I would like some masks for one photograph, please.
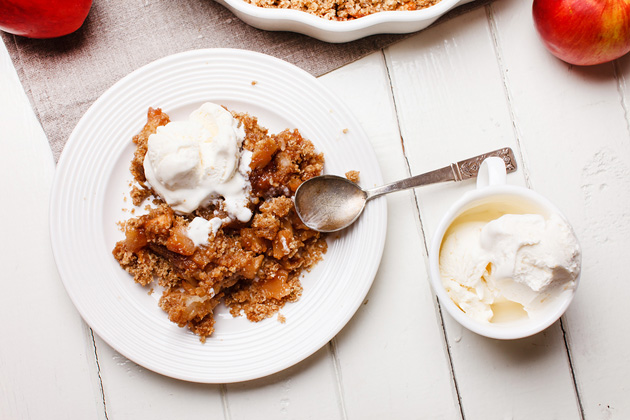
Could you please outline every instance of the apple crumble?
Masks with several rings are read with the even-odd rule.
[[[170,122],[169,116],[159,109],[149,108],[146,126],[132,139],[136,146],[130,169],[135,181],[131,194],[135,206],[139,206],[148,199],[147,213],[120,223],[126,237],[115,245],[113,255],[122,267],[143,287],[156,283],[164,290],[158,304],[168,315],[169,319],[181,327],[187,327],[203,341],[214,332],[213,310],[222,301],[234,316],[245,315],[250,321],[257,321],[274,316],[286,303],[298,300],[302,292],[300,275],[322,259],[327,247],[324,235],[307,228],[296,214],[291,196],[302,182],[322,173],[324,160],[309,140],[303,138],[297,130],[286,130],[274,135],[259,125],[256,118],[245,114],[231,113],[244,133],[241,148],[249,153],[248,184],[248,206],[252,217],[247,221],[227,217],[225,206],[220,199],[207,202],[188,214],[174,210],[147,180],[144,164],[150,136]],[[191,235],[192,225],[198,221],[221,220],[222,224],[211,231],[200,245]]]
[[[441,0],[376,0],[366,1],[344,0],[320,0],[316,1],[310,0],[244,0],[247,2],[259,7],[268,8],[293,9],[309,13],[324,19],[335,21],[345,21],[357,19],[374,13],[386,11],[410,11],[424,9],[436,4]]]

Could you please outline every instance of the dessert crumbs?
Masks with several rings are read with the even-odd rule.
[[[345,177],[349,180],[353,182],[358,184],[360,180],[360,175],[359,171],[353,170],[352,170],[345,173]]]

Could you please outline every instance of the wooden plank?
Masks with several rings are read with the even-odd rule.
[[[630,230],[629,210],[630,206],[630,165],[626,162],[630,152],[628,113],[630,69],[630,58],[626,56],[620,62],[588,67],[569,66],[545,51],[533,28],[530,5],[521,1],[497,2],[493,5],[504,62],[509,71],[508,78],[515,109],[515,114],[532,186],[555,201],[571,220],[583,247],[583,272],[578,292],[564,319],[573,367],[585,418],[630,418],[630,401],[627,396],[630,385],[630,365],[627,361],[627,349],[630,344],[630,330],[627,326],[627,297],[630,293],[627,270],[623,263],[627,259]]]
[[[220,385],[211,385],[191,383],[166,377],[145,369],[126,358],[113,349],[97,336],[95,337],[98,359],[103,386],[107,414],[109,419],[124,419],[149,418],[159,420],[175,419],[196,416],[202,413],[212,419],[222,419],[224,414],[223,394]]]
[[[347,419],[421,418],[458,418],[460,413],[451,377],[450,367],[439,318],[434,306],[423,257],[423,241],[417,220],[417,212],[411,191],[388,195],[388,230],[385,251],[375,280],[365,302],[351,321],[336,338],[336,350]],[[409,172],[403,151],[386,67],[381,54],[376,53],[321,78],[324,83],[341,97],[359,119],[376,151],[385,182],[391,182],[408,176]]]
[[[7,419],[48,418],[61,419],[105,419],[93,347],[89,331],[72,305],[58,276],[50,246],[48,222],[48,202],[54,167],[52,155],[45,136],[33,112],[3,43],[0,40],[0,111],[3,123],[0,129],[0,176],[4,181],[0,185],[3,204],[0,208],[0,217],[3,221],[0,249],[0,257],[2,292],[0,296],[0,313],[3,319],[0,328],[3,344],[0,348],[0,418]]]
[[[337,374],[332,360],[329,347],[325,346],[313,355],[300,363],[283,371],[265,378],[242,383],[226,385],[226,397],[230,420],[245,420],[257,418],[266,419],[289,419],[293,420],[308,419],[342,419],[342,407],[336,378]]]
[[[504,73],[513,68],[503,69],[501,52],[495,49],[493,28],[485,9],[478,9],[449,21],[390,48],[387,55],[407,158],[414,174],[437,168],[462,159],[508,145],[520,153],[512,116],[513,111],[504,81]],[[444,314],[445,327],[464,417],[468,419],[539,418],[579,418],[579,409],[561,329],[558,323],[543,333],[524,340],[502,342],[478,336],[461,327],[448,315]],[[474,188],[474,182],[426,187],[417,191],[422,226],[429,244],[440,219],[449,206],[466,191]],[[519,173],[509,176],[509,182],[520,185],[526,185],[527,168],[521,168]]]

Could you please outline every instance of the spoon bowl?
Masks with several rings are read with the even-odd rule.
[[[355,183],[343,177],[332,175],[322,175],[310,179],[299,186],[295,194],[295,205],[298,215],[304,224],[310,228],[322,232],[334,232],[342,229],[352,224],[361,214],[368,199],[368,194]]]

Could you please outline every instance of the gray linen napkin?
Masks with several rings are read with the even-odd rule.
[[[283,59],[313,74],[319,76],[391,44],[410,35],[378,35],[343,44],[329,44],[295,33],[262,31],[246,25],[225,8],[212,0],[94,0],[89,16],[80,30],[68,36],[50,40],[34,40],[2,33],[4,41],[35,111],[49,140],[56,161],[59,157],[72,130],[89,106],[106,90],[117,81],[132,71],[159,58],[175,53],[199,48],[238,48],[261,52]],[[453,10],[446,18],[485,3],[477,1]]]

